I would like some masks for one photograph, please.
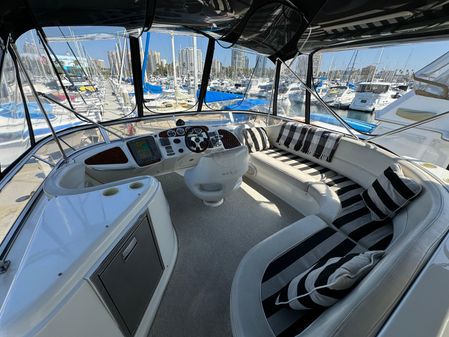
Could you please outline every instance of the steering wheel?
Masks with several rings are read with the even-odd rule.
[[[209,146],[210,142],[210,138],[207,132],[203,128],[199,127],[193,127],[189,128],[185,135],[185,143],[188,149],[193,152],[198,153],[204,152]]]

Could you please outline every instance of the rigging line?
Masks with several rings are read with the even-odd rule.
[[[444,112],[439,114],[408,125],[380,134],[372,134],[361,131],[356,130],[350,125],[341,117],[319,97],[319,95],[314,92],[309,87],[305,85],[304,81],[295,73],[292,70],[285,62],[281,60],[281,61],[292,73],[311,94],[319,101],[321,105],[333,115],[350,133],[354,138],[359,139],[353,132],[352,130],[356,131],[362,135],[369,137],[370,138],[362,141],[369,141],[398,133],[433,121],[441,118],[447,115],[449,115],[449,111]]]
[[[52,102],[62,107],[76,115],[78,118],[86,122],[89,122],[106,131],[116,136],[121,140],[125,139],[120,135],[100,124],[89,118],[66,106],[60,102],[57,101],[51,97],[42,92],[38,92],[37,94],[42,97],[43,97]]]
[[[73,107],[71,102],[57,70],[56,67],[52,61],[49,50],[52,52],[56,60],[60,66],[62,70],[67,77],[70,83],[74,86],[74,84],[70,77],[66,74],[64,69],[58,58],[56,56],[49,44],[45,33],[42,27],[38,22],[31,8],[30,4],[28,0],[24,0],[27,9],[31,17],[37,34],[43,46],[49,60],[52,65],[53,70],[54,70],[59,81],[63,91],[68,101],[70,106]],[[87,106],[87,104],[82,95],[80,93],[80,97]]]
[[[449,114],[449,110],[445,112],[441,113],[416,122],[384,133],[382,134],[373,134],[369,135],[370,137],[368,140],[376,139],[387,136],[395,134],[415,127],[428,123],[441,118]]]
[[[76,55],[69,42],[66,39],[66,43],[73,56],[74,56],[77,63],[84,74],[88,80],[90,85],[93,87],[93,84],[90,78],[86,72],[84,68],[79,60]],[[60,26],[58,26],[58,28],[64,38],[66,38],[66,37],[62,30]]]
[[[34,146],[36,142],[35,139],[34,131],[28,106],[25,94],[23,88],[22,80],[21,79],[19,67],[17,63],[17,61],[12,53],[11,54],[11,58],[13,62],[16,74],[17,83],[22,100],[28,130],[30,141],[31,146]]]
[[[63,91],[70,105],[73,109],[73,106],[65,87],[63,83],[59,73],[51,58],[50,52],[52,54],[55,60],[58,64],[67,79],[75,89],[76,89],[84,104],[88,105],[83,96],[77,87],[74,83],[70,75],[66,71],[63,66],[56,54],[50,46],[46,35],[43,29],[37,29],[38,34],[46,52],[50,62],[53,66],[53,68],[58,78]]]
[[[11,50],[14,55],[26,78],[30,86],[32,92],[35,97],[39,107],[44,116],[45,119],[48,125],[52,135],[62,155],[64,162],[67,162],[68,158],[65,153],[65,152],[53,127],[45,109],[33,84],[30,77],[23,64],[22,61],[18,55],[15,45],[11,44]]]
[[[57,70],[56,66],[53,62],[51,58],[50,52],[46,43],[45,36],[42,30],[40,29],[36,29],[37,34],[44,48],[44,50],[54,71],[59,83],[70,106],[71,107],[73,108],[73,106],[66,89],[63,83],[59,73]],[[58,59],[56,58],[57,61],[63,71],[65,71],[64,70]]]
[[[310,22],[306,19],[305,15],[302,15],[304,21],[305,20],[309,26],[308,28],[309,30],[308,36],[306,38],[299,49],[298,49],[300,52],[308,41],[311,35],[313,29],[311,25],[310,27]]]
[[[291,72],[305,88],[308,92],[316,98],[323,106],[327,110],[341,123],[354,139],[359,139],[358,137],[353,131],[352,127],[341,117],[331,108],[327,105],[315,91],[308,87],[304,81],[283,61],[279,59]]]

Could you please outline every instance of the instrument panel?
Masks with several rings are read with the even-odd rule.
[[[199,125],[191,125],[187,126],[182,126],[162,131],[156,134],[141,136],[128,140],[124,141],[122,145],[117,145],[88,157],[84,160],[85,164],[91,166],[97,166],[114,165],[111,170],[127,169],[131,168],[129,163],[135,162],[134,166],[143,167],[151,166],[154,168],[158,166],[157,170],[165,170],[169,167],[175,168],[179,166],[183,167],[188,163],[195,163],[197,154],[196,152],[188,147],[186,143],[186,135],[188,131],[197,130],[207,133],[207,143],[205,151],[216,150],[223,150],[233,148],[241,145],[239,140],[232,131]],[[153,165],[159,162],[163,166]],[[176,161],[166,161],[172,158]]]
[[[129,149],[134,159],[139,166],[147,166],[155,163],[161,161],[162,157],[158,146],[153,136],[147,136],[145,137],[138,138],[127,142],[128,149]]]
[[[210,129],[206,126],[181,126],[179,127],[178,127],[162,131],[159,133],[159,137],[162,138],[166,138],[181,137],[185,136],[186,132],[191,128],[200,127],[207,132]]]

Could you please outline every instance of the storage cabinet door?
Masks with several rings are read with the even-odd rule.
[[[122,319],[130,335],[134,334],[137,328],[160,279],[163,270],[158,251],[147,217],[145,217],[135,230],[118,249],[114,254],[110,262],[99,275],[99,278]]]

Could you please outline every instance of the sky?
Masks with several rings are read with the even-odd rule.
[[[378,69],[406,69],[417,71],[440,56],[449,51],[449,40],[434,42],[425,42],[385,47],[368,48],[360,49],[357,56],[355,64],[356,69],[372,64],[378,65]],[[103,40],[85,40],[81,43],[91,57],[105,60],[106,65],[108,65],[107,51],[114,50],[118,39],[112,36],[122,35],[122,28],[106,27],[102,28],[92,27],[76,27],[74,35],[79,35],[95,33],[108,33],[111,39]],[[348,68],[354,50],[334,52],[323,52],[321,60],[320,70],[328,71],[332,64],[332,69],[344,69]],[[172,63],[170,35],[156,32],[151,32],[150,37],[150,50],[160,51],[161,57]],[[216,45],[214,56],[226,66],[231,64],[231,49],[226,49]],[[175,35],[175,43],[176,59],[180,49],[193,46],[192,36]],[[51,46],[57,54],[65,54],[69,52],[66,42],[52,42]],[[206,55],[207,39],[203,37],[197,37],[197,47],[202,50],[203,61]],[[58,28],[45,29],[48,37],[62,35]],[[26,40],[31,41],[31,36],[28,32],[16,42],[20,45]],[[255,54],[248,54],[250,61],[250,66],[254,66],[256,58]],[[142,36],[142,48],[145,48],[146,32]],[[64,35],[71,34],[67,28],[63,28]],[[122,45],[124,39],[120,38]],[[73,43],[71,48],[75,49]]]
[[[369,48],[359,49],[354,68],[361,68],[373,64],[375,65],[380,64],[380,69],[407,69],[417,71],[449,51],[449,40],[444,41],[414,43],[395,46],[390,46],[383,48]],[[333,63],[332,69],[346,69],[354,52],[352,49],[347,51],[333,52],[323,53],[321,60],[321,70],[327,71]]]

